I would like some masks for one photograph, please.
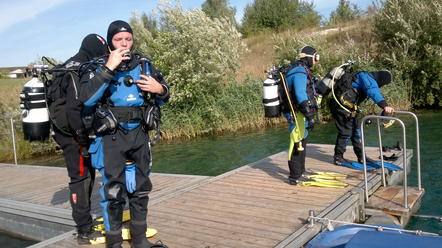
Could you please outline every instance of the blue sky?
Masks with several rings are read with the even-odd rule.
[[[44,56],[56,58],[61,61],[66,60],[77,52],[83,38],[90,33],[97,33],[105,37],[109,23],[118,19],[129,21],[134,11],[138,13],[150,13],[157,10],[158,3],[162,0],[0,0],[0,67],[24,66]],[[340,0],[313,0],[316,10],[323,16],[328,17],[331,11],[335,9]],[[229,5],[237,9],[236,19],[240,21],[243,15],[243,11],[246,5],[253,2],[253,0],[229,0]],[[206,0],[180,0],[184,9],[201,8],[201,4]],[[369,0],[349,0],[360,8],[365,9],[372,2]]]

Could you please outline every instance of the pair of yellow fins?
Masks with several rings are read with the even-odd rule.
[[[344,182],[340,181],[347,178],[347,175],[338,173],[331,172],[311,171],[305,171],[307,172],[303,175],[310,180],[308,181],[303,181],[297,184],[297,186],[313,186],[317,187],[338,188],[344,188],[348,186],[348,184]]]
[[[103,217],[95,219],[96,222],[100,222],[102,223],[94,226],[94,230],[99,231],[103,234],[103,236],[96,238],[92,240],[89,240],[92,245],[103,244],[106,242],[105,236],[104,235],[106,231],[105,230],[103,222]],[[122,234],[123,240],[130,240],[131,238],[129,229],[123,226],[122,230]],[[157,230],[152,228],[148,228],[146,232],[146,238],[150,238],[157,234],[158,232]],[[130,211],[128,210],[124,210],[123,212],[122,219],[123,223],[129,221],[130,219]]]

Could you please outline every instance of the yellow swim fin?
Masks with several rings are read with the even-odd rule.
[[[92,245],[103,244],[106,242],[105,236],[103,236],[99,237],[89,241]],[[130,231],[128,228],[122,228],[122,234],[123,240],[131,240]],[[150,238],[157,234],[158,232],[157,230],[152,228],[148,228],[146,232],[146,237],[149,238]],[[102,234],[104,235],[106,231],[102,231]]]
[[[349,185],[347,183],[334,180],[319,179],[317,178],[315,179],[311,179],[308,181],[301,181],[296,184],[298,186],[312,186],[319,187],[338,188],[344,188]]]
[[[101,223],[94,226],[94,230],[99,231],[101,231],[105,229],[104,227],[103,220],[104,222],[103,217],[102,217],[95,219],[95,222]],[[128,210],[124,210],[122,216],[122,221],[123,223],[129,221],[130,219],[130,211]]]
[[[304,174],[305,177],[312,179],[317,179],[336,180],[342,180],[347,178],[347,175],[338,173],[330,172],[312,171],[306,171]]]

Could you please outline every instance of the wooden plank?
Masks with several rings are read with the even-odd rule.
[[[303,204],[309,204],[316,205],[311,200],[313,197],[310,195],[300,195],[301,193],[296,191],[296,189],[305,189],[302,187],[293,187],[294,189],[286,193],[282,192],[279,195],[278,192],[272,192],[272,195],[268,192],[262,192],[265,190],[257,189],[250,189],[246,187],[232,187],[231,185],[217,184],[211,184],[203,188],[205,190],[209,190],[217,192],[226,192],[253,197],[257,197],[262,198],[267,200],[286,201]],[[317,199],[333,201],[333,198],[322,197]],[[302,192],[308,192],[307,190]]]
[[[241,210],[237,212],[225,210],[221,208],[216,208],[201,206],[197,208],[189,208],[185,206],[177,204],[167,202],[160,203],[162,204],[164,209],[173,210],[178,214],[186,212],[195,216],[199,216],[205,218],[209,220],[220,220],[222,219],[224,223],[229,223],[232,225],[236,225],[253,227],[253,226],[268,230],[269,232],[290,233],[291,229],[285,223],[271,222],[274,220],[272,218],[264,217],[257,215],[244,215],[245,211]],[[152,212],[154,211],[152,208]]]
[[[212,191],[205,189],[199,189],[186,193],[191,196],[204,199],[210,200],[214,200],[227,201],[231,203],[247,205],[251,205],[263,208],[265,208],[269,211],[278,210],[283,210],[296,208],[303,204],[307,204],[308,202],[303,203],[301,202],[293,202],[281,200],[267,199],[261,197],[253,196],[249,196],[237,194],[221,192],[217,191]],[[329,203],[331,201],[329,200],[321,202],[318,206],[322,206]]]
[[[170,223],[170,220],[163,219],[159,219],[159,221],[156,225],[156,227],[166,233],[172,234],[183,238],[194,242],[195,247],[206,247],[208,242],[213,243],[217,247],[269,247],[278,241],[272,240],[274,241],[260,237],[254,237],[248,236],[244,234],[240,235],[232,231],[208,228],[193,224],[183,223]],[[201,244],[202,246],[197,245]]]
[[[254,227],[250,227],[234,225],[230,225],[222,222],[212,221],[208,221],[204,219],[200,218],[193,218],[192,216],[178,215],[176,214],[156,211],[149,216],[149,223],[152,228],[157,228],[156,223],[161,222],[168,220],[169,226],[164,229],[173,228],[177,225],[184,223],[192,224],[209,229],[211,229],[215,232],[219,231],[218,230],[234,232],[237,236],[246,235],[253,237],[251,238],[260,237],[264,237],[268,239],[276,241],[281,239],[281,238],[285,237],[285,234],[280,234],[278,235],[273,233],[272,236],[269,236],[269,231],[265,230],[258,229]],[[159,230],[160,235],[163,229]]]
[[[189,210],[189,209],[175,205],[171,205],[167,204],[167,205],[161,208],[155,208],[151,209],[151,217],[155,216],[156,212],[166,213],[188,217],[207,221],[218,222],[226,224],[233,226],[246,227],[260,230],[267,231],[267,235],[272,236],[274,233],[279,235],[284,234],[290,233],[290,232],[296,224],[292,224],[291,228],[289,227],[278,226],[277,223],[271,223],[274,225],[269,227],[268,222],[264,221],[258,217],[254,217],[249,219],[244,219],[241,215],[233,213],[229,213],[212,211],[201,208]],[[163,202],[161,205],[165,204]]]
[[[412,187],[408,187],[408,208],[404,208],[404,190],[403,186],[389,186],[385,188],[382,187],[371,196],[368,203],[367,202],[367,207],[378,209],[390,214],[399,216],[408,215],[416,202],[422,197],[424,192],[420,191],[416,188]]]

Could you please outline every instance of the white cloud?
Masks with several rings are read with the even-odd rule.
[[[22,21],[33,18],[37,16],[41,13],[63,3],[67,2],[72,0],[17,0],[15,1],[4,1],[0,2],[0,33],[2,32],[11,26]]]

